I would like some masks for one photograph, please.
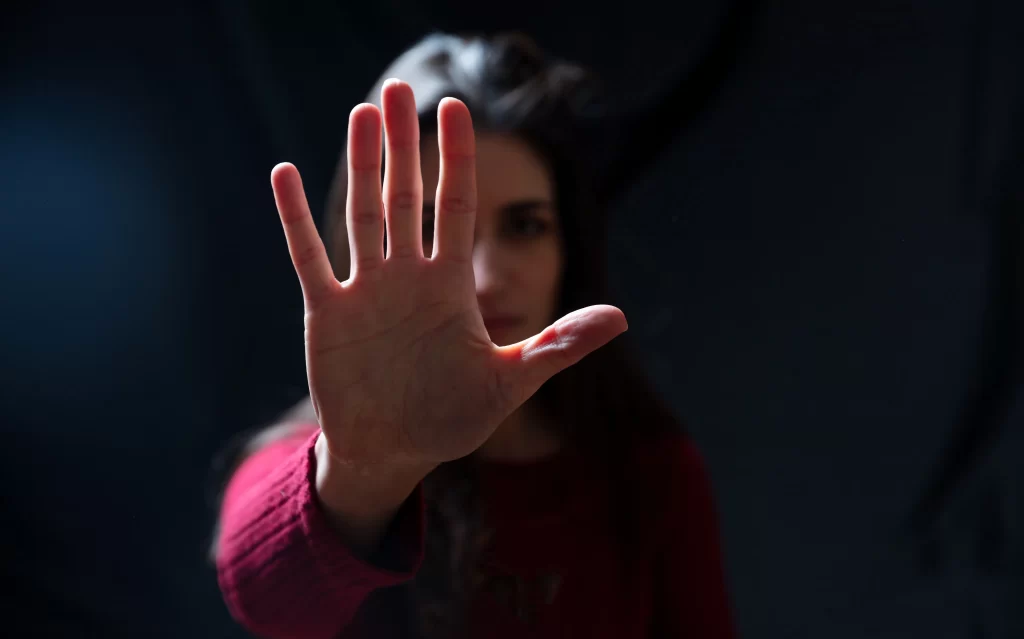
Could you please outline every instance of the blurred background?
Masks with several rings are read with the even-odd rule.
[[[602,76],[608,96],[594,115],[594,137],[615,191],[610,251],[615,299],[630,319],[629,341],[706,456],[718,499],[729,584],[742,637],[1024,637],[1024,313],[1024,5],[1016,0],[770,1],[712,0],[698,4],[408,1],[219,2],[6,4],[0,15],[0,426],[2,617],[6,636],[103,637],[243,637],[226,612],[205,554],[214,517],[218,454],[237,433],[266,424],[306,393],[301,296],[273,203],[268,171],[279,161],[292,160],[302,171],[314,213],[321,214],[349,114],[391,58],[429,32],[526,31],[553,55],[587,64]]]

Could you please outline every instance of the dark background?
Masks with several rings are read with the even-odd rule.
[[[1024,4],[1015,0],[710,2],[669,6],[646,0],[625,3],[279,2],[219,1],[117,6],[94,3],[7,5],[0,17],[0,361],[2,521],[0,525],[1,620],[10,636],[242,637],[226,613],[205,555],[213,518],[214,457],[235,433],[266,423],[305,394],[301,297],[273,204],[268,171],[282,159],[299,165],[315,211],[321,211],[350,110],[393,57],[430,30],[525,29],[553,54],[583,62],[602,74],[609,93],[598,130],[615,195],[611,250],[615,300],[631,318],[628,338],[705,453],[717,493],[729,581],[743,637],[1024,637],[1024,397],[1021,374],[1024,208]]]

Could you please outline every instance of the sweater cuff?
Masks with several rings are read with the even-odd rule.
[[[320,433],[318,429],[306,443],[306,454],[302,469],[306,478],[295,499],[300,511],[300,519],[311,554],[317,560],[315,565],[321,570],[330,571],[342,565],[347,566],[352,574],[358,574],[363,586],[369,590],[397,585],[413,578],[422,564],[425,552],[425,501],[421,482],[400,508],[382,538],[378,549],[370,560],[365,560],[357,556],[343,542],[337,532],[330,524],[315,490],[316,467],[315,444]]]

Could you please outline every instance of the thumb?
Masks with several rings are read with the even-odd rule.
[[[502,373],[502,386],[510,390],[513,397],[521,397],[523,402],[531,396],[551,377],[579,361],[588,354],[606,344],[627,329],[627,323],[622,310],[610,305],[594,305],[569,313],[532,338],[503,348],[507,355]]]

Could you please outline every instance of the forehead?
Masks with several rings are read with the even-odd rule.
[[[477,168],[477,188],[480,208],[516,200],[529,199],[554,200],[554,187],[551,172],[541,155],[522,139],[508,134],[478,132],[476,136]],[[424,135],[421,142],[421,160],[423,172],[424,197],[428,200],[437,189],[440,163],[436,134]]]

